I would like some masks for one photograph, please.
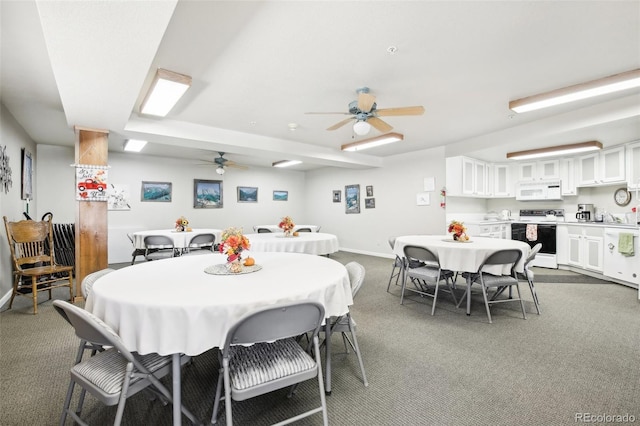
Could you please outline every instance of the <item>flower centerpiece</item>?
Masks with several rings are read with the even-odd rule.
[[[242,271],[241,257],[242,251],[250,248],[250,243],[247,237],[243,235],[242,229],[232,227],[223,231],[221,238],[221,243],[218,248],[220,252],[227,255],[227,263],[230,271],[236,273]]]
[[[182,216],[176,220],[175,225],[175,230],[179,232],[183,232],[187,231],[187,229],[189,222],[184,216]]]
[[[468,241],[469,237],[466,233],[467,230],[463,223],[458,221],[453,220],[449,225],[448,232],[453,234],[453,239],[456,241]]]
[[[289,237],[291,234],[295,225],[293,221],[290,216],[286,216],[284,217],[283,217],[279,224],[279,228],[283,229],[285,236]]]

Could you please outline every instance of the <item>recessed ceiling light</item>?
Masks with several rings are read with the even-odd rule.
[[[274,167],[287,167],[299,164],[303,163],[302,162],[297,160],[283,160],[281,161],[273,162],[272,165]]]
[[[130,139],[124,142],[124,151],[133,152],[140,152],[147,143],[147,141],[143,140]]]
[[[293,132],[294,131],[298,128],[298,124],[296,123],[289,123],[288,126],[289,130]]]
[[[400,141],[402,141],[404,137],[402,134],[396,133],[389,133],[383,135],[347,144],[341,146],[341,151],[358,151],[379,146]]]
[[[159,116],[166,116],[190,86],[192,80],[190,76],[185,75],[162,69],[158,69],[150,88],[140,108],[140,113],[145,114]]]

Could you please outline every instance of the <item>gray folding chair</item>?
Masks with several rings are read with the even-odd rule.
[[[110,268],[106,268],[101,270],[96,271],[89,274],[84,277],[81,283],[81,291],[84,299],[86,300],[90,293],[92,289],[94,283],[101,277],[105,275],[115,271],[115,269]]]
[[[270,229],[266,228],[258,228],[257,231],[257,233],[271,233],[272,231]]]
[[[395,279],[395,284],[398,285],[398,282],[403,272],[403,266],[404,268],[403,259],[399,256],[395,254],[395,259],[392,266],[392,269],[387,288],[387,292],[389,292],[390,286],[394,277]],[[387,240],[393,252],[395,244],[396,237],[391,237]]]
[[[524,303],[521,295],[518,278],[515,270],[515,266],[522,256],[522,252],[517,249],[506,249],[497,251],[490,255],[483,263],[472,277],[472,282],[481,284],[489,324],[492,320],[490,309],[490,305],[493,304],[516,301],[520,302],[523,318],[526,319],[526,313]],[[510,265],[510,273],[507,275],[494,275],[483,271],[483,267],[492,265]],[[497,299],[496,296],[502,293],[505,289],[515,286],[518,294],[518,298]],[[490,299],[487,292],[490,287],[496,289],[496,295]],[[466,297],[470,297],[470,295],[465,293]]]
[[[229,330],[224,346],[219,353],[221,365],[214,403],[211,423],[217,423],[218,410],[221,400],[225,400],[226,424],[232,426],[232,400],[241,401],[279,389],[292,386],[289,395],[291,397],[298,383],[317,377],[321,406],[307,411],[278,424],[286,424],[322,411],[324,426],[328,425],[328,420],[318,339],[318,333],[325,315],[323,306],[317,303],[303,301],[296,303],[271,306],[257,310],[243,317]],[[312,333],[313,356],[297,342],[296,337],[308,332]],[[224,397],[220,396],[224,386]]]
[[[132,259],[131,264],[132,266],[135,262],[136,257],[140,255],[143,256],[145,255],[145,249],[139,249],[135,247],[135,244],[132,233],[127,233],[127,237],[128,237],[133,246]]]
[[[349,353],[349,345],[353,350],[357,356],[362,376],[363,384],[368,387],[368,382],[366,376],[360,349],[359,348],[356,335],[356,323],[349,311],[345,315],[338,317],[332,317],[330,320],[330,335],[325,337],[330,339],[332,334],[341,332],[346,353]],[[345,266],[348,272],[352,291],[352,295],[354,299],[363,284],[365,276],[365,270],[364,266],[354,261],[345,264]],[[350,333],[351,339],[349,337],[346,333]],[[327,353],[326,357],[331,356]],[[331,373],[328,371],[327,376]]]
[[[176,255],[174,244],[172,239],[166,236],[159,235],[144,236],[144,243],[146,248],[144,256],[147,261],[173,257]]]
[[[204,234],[198,234],[192,237],[183,255],[188,255],[212,253],[214,249],[215,235],[211,233],[206,233]]]
[[[534,274],[531,263],[535,258],[537,254],[542,248],[542,243],[537,243],[532,249],[527,257],[525,261],[524,268],[524,273],[517,273],[518,278],[522,279],[527,281],[530,289],[536,310],[538,315],[540,315],[539,300],[535,289],[534,282]]]
[[[75,385],[77,384],[107,406],[118,405],[114,425],[119,425],[122,420],[126,399],[145,389],[152,390],[164,400],[172,401],[171,392],[158,380],[170,373],[172,365],[172,357],[155,354],[140,355],[129,351],[115,331],[89,312],[68,302],[55,300],[53,304],[58,313],[74,327],[76,335],[81,339],[101,346],[110,348],[74,365],[70,372],[70,382],[60,420],[60,426],[65,423],[67,415],[71,416],[78,424],[87,425],[80,417],[84,393],[75,412],[70,407]],[[183,406],[182,411],[194,424],[198,423],[197,418]],[[187,363],[190,357],[184,356],[180,358],[182,364]]]
[[[405,272],[402,286],[401,297],[401,304],[403,304],[405,289],[433,299],[431,315],[434,315],[440,286],[440,281],[444,281],[456,306],[457,302],[453,286],[453,272],[448,270],[443,270],[436,255],[428,249],[424,247],[408,245],[404,247],[404,255],[407,265],[415,264],[423,266],[405,268]],[[415,288],[407,287],[408,280],[412,282]],[[429,286],[435,284],[435,287],[431,293]]]
[[[312,232],[310,228],[302,228],[295,230],[298,232]]]

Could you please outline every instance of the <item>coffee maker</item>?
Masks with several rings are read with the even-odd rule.
[[[578,210],[576,214],[576,219],[580,222],[591,222],[595,220],[595,210],[593,204],[578,204]]]

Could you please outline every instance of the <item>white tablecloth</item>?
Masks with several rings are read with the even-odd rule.
[[[279,228],[277,224],[273,225],[254,225],[253,228],[256,233],[258,228],[265,228],[270,230],[275,233],[276,232],[282,232],[284,231],[280,228]],[[295,225],[293,230],[296,231],[303,228],[308,228],[313,232],[318,232],[320,228],[320,226],[314,225]]]
[[[195,235],[212,233],[216,236],[215,243],[219,243],[221,238],[222,230],[220,229],[205,229],[195,228],[188,232],[178,232],[174,230],[167,229],[159,230],[151,230],[139,231],[132,234],[134,245],[136,249],[145,249],[144,237],[152,235],[161,235],[169,237],[173,240],[175,248],[186,248],[189,242]]]
[[[520,249],[523,255],[516,266],[516,271],[524,272],[524,262],[530,251],[530,246],[524,242],[513,240],[482,237],[471,237],[470,242],[454,242],[451,235],[412,235],[397,237],[394,246],[394,253],[404,258],[403,248],[407,245],[413,245],[428,248],[438,257],[442,268],[460,272],[476,272],[480,266],[489,255],[499,250],[506,249]],[[484,270],[489,273],[498,274],[509,274],[511,268],[498,266],[487,266]]]
[[[246,235],[251,244],[249,252],[282,252],[301,253],[321,255],[336,253],[339,249],[338,237],[332,234],[312,232],[300,232],[298,236],[285,237],[283,233],[266,233],[248,234]]]
[[[154,352],[164,355],[179,353],[198,355],[214,347],[222,347],[228,330],[241,316],[257,308],[277,303],[301,300],[313,300],[324,305],[327,317],[346,314],[353,301],[348,274],[343,264],[325,257],[291,253],[256,253],[252,256],[263,269],[252,273],[236,275],[213,275],[203,272],[207,266],[226,262],[226,256],[219,254],[181,257],[143,263],[123,268],[102,277],[96,281],[86,303],[86,309],[92,312],[117,331],[128,349],[144,354]]]

